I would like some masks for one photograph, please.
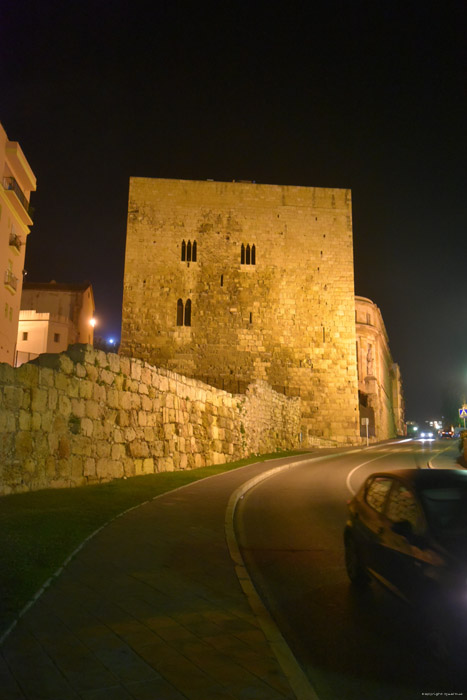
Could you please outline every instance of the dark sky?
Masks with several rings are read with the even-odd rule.
[[[18,0],[0,3],[0,119],[10,139],[19,141],[37,177],[39,190],[32,196],[36,222],[28,239],[26,266],[29,281],[92,281],[101,333],[119,338],[129,176],[227,180],[251,179],[258,183],[351,188],[353,195],[354,250],[356,293],[371,298],[381,309],[389,335],[393,357],[402,367],[408,419],[440,416],[449,400],[456,406],[467,392],[467,260],[465,253],[467,214],[467,97],[467,3],[463,0],[390,0],[259,3],[253,2],[140,2],[136,0]]]

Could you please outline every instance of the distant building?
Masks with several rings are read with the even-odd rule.
[[[91,323],[94,316],[95,308],[92,287],[89,282],[78,284],[61,284],[53,281],[49,283],[24,282],[18,329],[17,348],[15,365],[19,366],[43,353],[58,353],[66,350],[69,345],[77,343],[93,344],[94,329]]]
[[[0,362],[14,365],[23,277],[26,242],[32,223],[31,212],[29,205],[30,193],[36,189],[36,179],[18,143],[9,140],[0,123],[0,292]]]
[[[369,436],[382,441],[405,433],[404,404],[402,389],[402,381],[399,366],[393,361],[389,346],[388,338],[381,312],[377,305],[367,298],[355,296],[356,335],[357,339],[357,361],[360,419],[368,418]],[[366,428],[361,421],[361,436],[366,435]]]

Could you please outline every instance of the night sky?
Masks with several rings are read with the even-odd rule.
[[[458,406],[467,392],[467,181],[467,4],[465,0],[409,1],[390,0],[259,3],[253,2],[142,2],[126,0],[17,0],[0,2],[0,119],[10,139],[19,141],[38,179],[38,189],[31,199],[36,212],[25,255],[29,281],[93,282],[100,334],[119,339],[129,176],[193,179],[253,180],[257,183],[352,188],[356,293],[370,298],[381,308],[394,359],[402,366],[408,420],[437,417]]]

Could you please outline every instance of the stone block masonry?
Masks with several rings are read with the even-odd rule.
[[[63,354],[41,355],[37,360],[16,368],[0,363],[0,494],[54,487],[67,487],[150,473],[188,469],[234,461],[253,454],[299,447],[301,399],[278,394],[264,381],[255,382],[241,395],[234,395],[163,368],[157,368],[141,360],[95,350],[89,345],[74,345]]]
[[[302,398],[301,430],[305,445],[314,445],[317,438],[350,445],[360,441],[355,319],[351,192],[343,189],[140,178],[131,178],[130,184],[124,282],[121,353],[194,378],[233,393],[242,392],[252,381],[263,380],[280,393]]]

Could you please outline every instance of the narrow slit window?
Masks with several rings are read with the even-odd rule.
[[[58,333],[54,333],[54,342],[58,343],[59,341],[60,343],[60,334]]]
[[[177,304],[177,326],[183,326],[184,312],[184,308],[182,299],[178,299]]]
[[[220,286],[223,287],[224,279],[224,277],[222,273],[220,280]]]
[[[187,326],[191,326],[191,301],[189,298],[186,302],[185,306],[185,310],[184,325]]]
[[[188,241],[187,246],[187,256],[186,258],[187,262],[190,262],[192,258],[192,246],[191,241]]]
[[[185,240],[182,241],[181,254],[181,260],[184,261],[185,261],[186,257],[186,245]]]
[[[197,242],[195,241],[193,241],[192,250],[192,261],[195,262],[196,262],[197,258]]]
[[[249,315],[249,321],[251,325],[253,321],[253,316],[251,311]]]
[[[23,332],[22,335],[22,339],[23,341],[27,341],[28,339],[28,332]]]
[[[242,243],[241,250],[241,264],[252,265],[256,265],[256,249],[255,245],[245,244]]]

